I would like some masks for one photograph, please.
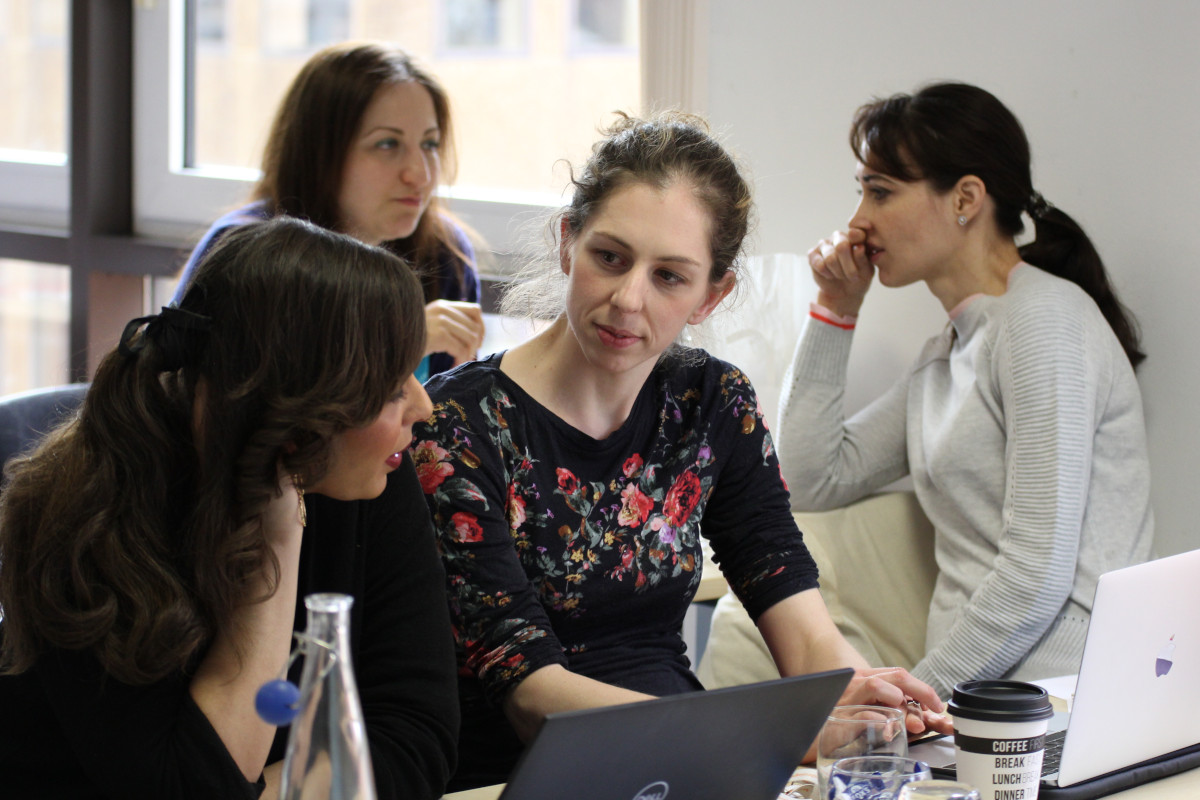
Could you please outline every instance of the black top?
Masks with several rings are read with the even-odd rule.
[[[444,573],[438,561],[427,511],[410,460],[406,458],[379,499],[345,503],[316,495],[306,496],[308,524],[302,543],[295,629],[303,630],[307,623],[302,597],[313,592],[341,592],[356,597],[350,616],[352,656],[365,719],[379,798],[439,798],[455,764],[459,723],[452,643],[445,599]],[[17,798],[209,799],[257,798],[262,786],[247,782],[205,716],[190,698],[187,676],[180,674],[147,686],[129,686],[104,675],[90,653],[51,650],[23,675],[0,677],[0,797]],[[280,728],[268,762],[282,759],[288,728]],[[298,682],[301,662],[296,662],[290,678]]]
[[[701,535],[710,542],[721,569],[754,618],[783,598],[817,586],[817,571],[791,514],[788,495],[754,390],[740,369],[694,350],[687,359],[666,357],[647,379],[624,425],[601,441],[582,433],[537,402],[499,369],[500,354],[437,376],[426,385],[435,407],[429,422],[414,427],[413,455],[431,508],[449,581],[460,668],[464,731],[460,746],[462,766],[454,788],[504,779],[520,748],[500,709],[508,692],[536,669],[555,663],[588,677],[647,694],[666,695],[700,689],[685,653],[681,623],[701,578]]]

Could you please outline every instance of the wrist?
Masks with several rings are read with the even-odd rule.
[[[830,295],[823,291],[819,291],[816,299],[816,303],[840,316],[847,317],[852,317],[856,316],[863,302],[864,297],[848,297],[844,295]]]
[[[813,302],[810,306],[810,316],[818,321],[846,330],[853,330],[857,322],[857,316],[850,314],[842,314],[818,302]]]

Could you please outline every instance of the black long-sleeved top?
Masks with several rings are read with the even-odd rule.
[[[379,798],[439,798],[455,765],[459,720],[454,655],[446,602],[444,573],[437,556],[428,511],[410,459],[406,458],[378,499],[346,503],[314,495],[306,496],[308,523],[302,545],[295,629],[307,626],[302,597],[313,592],[342,592],[356,598],[351,612],[352,657],[365,719]],[[0,677],[0,795],[6,798],[73,799],[257,798],[262,786],[247,781],[188,691],[189,678],[182,673],[147,686],[130,686],[106,676],[90,653],[54,650],[43,655],[33,669],[21,675]],[[282,759],[288,728],[280,728],[268,763]],[[295,663],[291,679],[298,682],[301,663]]]
[[[782,599],[817,586],[817,570],[790,512],[788,496],[753,387],[738,368],[696,350],[687,358],[667,357],[650,374],[622,427],[601,441],[578,431],[534,399],[500,369],[500,354],[434,377],[426,386],[435,405],[429,421],[414,426],[412,452],[432,511],[449,580],[451,609],[458,649],[463,726],[455,790],[505,780],[522,748],[502,711],[504,699],[515,686],[539,668],[556,663],[586,677],[657,696],[701,689],[684,652],[682,621],[701,577],[701,536],[708,539],[725,576],[755,617]]]

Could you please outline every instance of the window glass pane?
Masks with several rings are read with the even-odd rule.
[[[225,0],[195,0],[195,35],[197,42],[201,45],[224,45],[226,36],[226,24],[225,19],[226,5]]]
[[[67,74],[66,50],[68,19],[68,0],[0,0],[0,97],[4,97],[3,112],[0,116],[0,151],[0,160],[27,160],[61,163],[66,153],[67,126],[66,122]],[[24,154],[10,151],[31,151]]]
[[[636,47],[636,20],[637,8],[635,0],[575,0],[575,12],[572,35],[575,46],[582,49],[603,49]]]
[[[447,54],[494,53],[515,53],[524,47],[524,33],[526,4],[521,0],[445,0],[440,4],[441,20],[441,50]]]
[[[640,111],[640,92],[636,0],[619,0],[613,3],[553,0],[407,0],[403,3],[384,3],[371,0],[202,0],[209,10],[220,5],[221,41],[200,39],[194,51],[194,166],[257,169],[273,112],[294,75],[312,52],[337,37],[391,41],[411,53],[446,86],[452,102],[458,158],[458,188],[560,194],[567,180],[561,159],[577,163],[586,157],[601,125],[611,122],[613,110]]]
[[[68,344],[70,297],[70,273],[67,267],[4,259],[0,259],[0,395],[68,382]]]

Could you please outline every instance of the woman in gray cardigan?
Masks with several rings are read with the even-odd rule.
[[[820,242],[807,254],[819,292],[786,377],[778,442],[780,457],[796,509],[817,510],[846,504],[911,474],[918,499],[935,527],[939,574],[929,612],[925,655],[912,672],[946,696],[959,680],[1007,676],[1030,679],[1077,672],[1098,575],[1148,558],[1153,536],[1146,437],[1135,367],[1142,359],[1135,322],[1115,297],[1098,254],[1078,224],[1032,189],[1028,143],[1018,120],[991,93],[966,84],[937,84],[865,105],[856,113],[850,133],[862,198],[847,228]],[[858,310],[875,275],[889,288],[924,281],[950,316],[946,329],[928,341],[907,374],[889,391],[847,421],[842,413],[846,368]],[[1035,241],[1017,246],[1025,212],[1035,225]]]

